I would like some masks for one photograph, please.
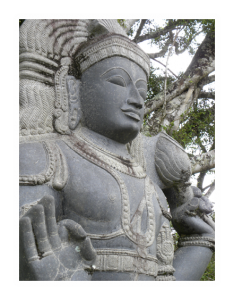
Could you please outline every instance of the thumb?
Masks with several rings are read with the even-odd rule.
[[[80,253],[84,259],[90,261],[96,258],[96,251],[93,247],[91,241],[89,237],[87,237],[87,234],[81,225],[80,225],[74,221],[69,219],[66,219],[59,222],[60,229],[59,232],[60,237],[63,243],[68,241],[68,234],[70,234],[76,239],[81,242],[80,249]],[[68,230],[63,230],[65,228]]]
[[[95,259],[96,257],[96,251],[92,245],[91,241],[89,237],[87,237],[82,244],[80,248],[81,248],[81,254],[85,260],[86,260],[90,261]]]
[[[68,219],[64,219],[66,220],[63,220],[58,223],[59,229],[59,233],[60,237],[63,242],[67,242],[68,240],[68,234],[71,234],[75,239],[79,240],[83,240],[85,239],[87,235],[82,226],[75,222],[75,221]],[[64,229],[66,228],[67,230]]]

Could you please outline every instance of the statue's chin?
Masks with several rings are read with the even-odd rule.
[[[89,114],[85,120],[85,126],[89,129],[99,134],[117,142],[124,144],[131,142],[139,134],[142,123],[142,120],[136,120],[124,115],[121,113],[117,118],[114,113],[112,118],[104,114],[101,119],[96,119],[94,113],[92,119]]]
[[[133,128],[135,129],[130,128],[132,129],[127,129],[116,131],[118,130],[113,131],[97,132],[100,134],[110,139],[123,144],[126,144],[130,142],[134,139],[136,138],[140,131],[139,128]]]

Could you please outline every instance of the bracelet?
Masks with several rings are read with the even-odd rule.
[[[175,281],[176,279],[173,275],[165,276],[160,275],[156,277],[155,281]]]
[[[186,237],[182,237],[179,239],[181,242],[188,241],[195,241],[193,240],[197,241],[200,240],[204,241],[208,241],[214,243],[215,243],[215,239],[213,238],[208,237],[196,236],[198,237],[194,236],[188,236]]]
[[[178,247],[193,246],[198,246],[207,247],[211,249],[213,251],[215,251],[215,240],[213,238],[205,237],[182,237],[184,238],[180,238],[178,242]]]

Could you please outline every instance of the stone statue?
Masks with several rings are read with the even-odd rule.
[[[144,281],[199,280],[211,258],[214,247],[214,222],[207,216],[212,210],[212,205],[207,198],[203,197],[199,189],[190,185],[189,180],[191,173],[190,160],[181,146],[169,136],[163,132],[151,138],[143,136],[140,132],[142,126],[150,65],[149,57],[128,38],[125,31],[116,20],[26,20],[20,28],[20,280],[139,280]],[[171,234],[170,221],[180,235],[178,250],[174,253],[173,239]]]

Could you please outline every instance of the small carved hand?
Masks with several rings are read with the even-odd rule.
[[[205,215],[212,212],[213,205],[207,197],[203,196],[200,190],[196,187],[192,187],[194,197],[189,201],[185,203],[171,211],[173,217],[172,222],[174,227],[179,234],[198,234],[206,236],[210,236],[214,237],[214,222],[209,218]]]
[[[95,262],[96,252],[82,227],[77,223],[68,219],[61,221],[57,224],[55,217],[55,205],[53,196],[45,196],[20,219],[20,246],[21,280],[89,280],[91,276],[85,270]]]

